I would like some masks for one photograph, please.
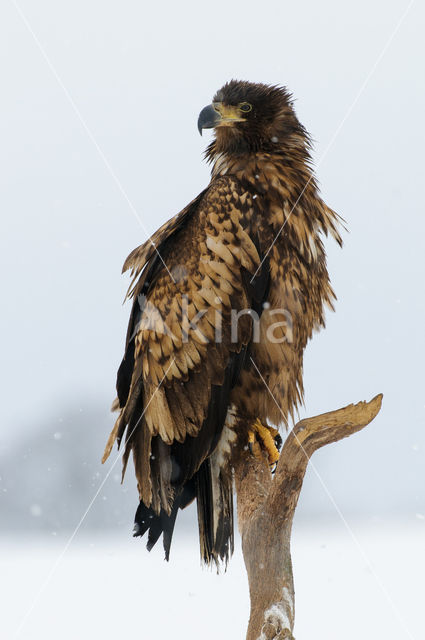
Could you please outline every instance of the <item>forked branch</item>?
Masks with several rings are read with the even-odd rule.
[[[275,475],[272,478],[265,456],[239,455],[234,461],[239,527],[241,533],[243,554],[248,575],[251,605],[251,611],[246,640],[275,640],[292,639],[294,623],[294,592],[290,546],[292,522],[309,459],[316,450],[325,445],[342,439],[362,429],[373,420],[381,408],[382,393],[368,402],[362,402],[298,422],[285,441]],[[258,444],[257,454],[261,454]]]

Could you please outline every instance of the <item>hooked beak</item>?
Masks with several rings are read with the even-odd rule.
[[[222,119],[220,113],[216,110],[212,104],[203,108],[199,115],[198,120],[198,131],[202,137],[202,130],[216,127]]]
[[[238,122],[244,122],[245,118],[241,117],[241,114],[237,106],[225,105],[220,102],[216,102],[203,108],[199,115],[198,122],[198,131],[202,135],[202,129],[214,128],[220,126],[230,126]]]

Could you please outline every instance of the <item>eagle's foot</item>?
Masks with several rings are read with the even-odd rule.
[[[279,451],[282,444],[282,440],[278,430],[272,427],[263,425],[258,418],[249,429],[248,436],[248,446],[251,453],[255,455],[254,448],[254,444],[257,439],[262,447],[266,450],[270,467],[273,474],[276,469],[277,463],[279,459]]]

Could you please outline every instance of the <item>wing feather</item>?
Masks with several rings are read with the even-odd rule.
[[[170,514],[173,491],[169,482],[191,477],[214,448],[224,423],[225,408],[232,385],[236,384],[239,367],[228,368],[250,339],[251,331],[248,317],[241,323],[242,329],[236,341],[231,338],[230,323],[232,309],[241,310],[250,304],[250,292],[246,285],[247,273],[253,275],[260,264],[260,258],[251,231],[252,200],[234,179],[225,177],[213,181],[207,191],[201,194],[177,216],[163,226],[152,236],[152,240],[135,249],[126,260],[123,270],[130,269],[133,279],[130,290],[134,300],[127,338],[127,352],[119,373],[126,382],[119,381],[121,411],[105,451],[106,458],[116,437],[120,441],[127,426],[125,459],[132,448],[141,498],[157,512],[161,508]],[[178,449],[179,468],[163,475],[154,461],[149,462],[147,448],[154,447],[158,436],[169,453],[177,446],[184,447],[186,457]],[[210,406],[213,397],[220,398],[220,420]],[[222,388],[229,371],[234,371],[217,397],[214,389]]]

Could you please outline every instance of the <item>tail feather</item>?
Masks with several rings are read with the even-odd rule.
[[[180,495],[175,496],[170,515],[163,508],[158,515],[153,508],[147,507],[141,500],[136,513],[133,533],[134,537],[141,537],[148,531],[147,550],[151,550],[163,533],[163,545],[165,553],[165,558],[168,562],[175,522],[179,508],[185,508],[196,496],[197,500],[199,532],[201,557],[205,564],[209,565],[214,564],[218,567],[222,561],[227,565],[234,549],[232,480],[215,462],[214,456],[210,456],[202,465],[194,477],[185,487]]]
[[[181,502],[177,496],[174,502],[170,515],[167,514],[165,510],[161,509],[159,516],[151,507],[146,507],[142,501],[140,501],[135,517],[135,522],[133,532],[133,537],[142,537],[148,531],[147,551],[151,551],[163,532],[163,545],[165,553],[165,559],[168,561],[177,513]]]
[[[233,500],[232,482],[231,477],[226,477],[223,471],[215,464],[213,456],[203,463],[197,474],[197,494],[198,516],[201,558],[208,565],[215,563],[217,567],[224,561],[226,567],[234,549]]]

